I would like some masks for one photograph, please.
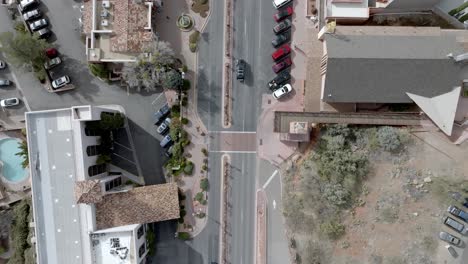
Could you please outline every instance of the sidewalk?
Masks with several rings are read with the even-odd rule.
[[[183,127],[188,132],[191,143],[185,147],[184,156],[194,164],[193,175],[189,176],[182,174],[177,181],[179,188],[185,193],[186,197],[184,203],[186,214],[184,218],[184,224],[180,224],[177,231],[182,232],[189,232],[193,238],[200,233],[206,225],[207,217],[201,218],[196,217],[194,213],[207,213],[207,208],[209,201],[205,206],[193,200],[196,194],[202,191],[200,188],[200,180],[207,178],[207,172],[202,170],[203,164],[208,161],[204,154],[202,153],[202,149],[208,149],[206,135],[207,131],[204,125],[199,118],[197,108],[197,97],[196,85],[197,79],[198,53],[191,52],[189,48],[189,37],[196,29],[202,34],[207,21],[209,18],[211,10],[208,12],[208,16],[204,18],[190,9],[194,1],[188,0],[183,1],[163,1],[160,13],[156,14],[156,29],[160,40],[168,41],[171,45],[175,53],[182,62],[188,69],[184,77],[191,82],[191,88],[188,92],[188,103],[187,107],[182,107],[181,112],[181,116],[187,118],[190,122]],[[192,30],[187,32],[180,30],[176,24],[176,19],[182,14],[188,14],[194,19],[194,26]],[[173,105],[176,101],[176,92],[168,89],[165,93],[169,105]]]
[[[255,235],[256,239],[256,264],[267,264],[267,232],[267,200],[266,195],[263,189],[258,189],[256,193],[256,231]]]

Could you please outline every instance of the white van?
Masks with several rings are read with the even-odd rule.
[[[277,9],[278,9],[286,5],[292,1],[293,0],[273,0],[273,6]]]

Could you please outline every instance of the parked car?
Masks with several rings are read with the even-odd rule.
[[[9,86],[11,83],[8,79],[0,79],[0,86]]]
[[[439,236],[440,239],[449,243],[456,246],[460,246],[462,242],[460,239],[446,232],[441,232],[440,231]]]
[[[244,80],[245,76],[245,72],[246,64],[244,60],[240,59],[238,61],[237,59],[235,63],[236,69],[236,79],[241,81],[242,83]]]
[[[173,149],[173,145],[169,147],[164,153],[168,158],[172,157],[173,153],[172,154]]]
[[[154,113],[154,117],[155,125],[159,125],[169,113],[170,111],[170,109],[167,103],[162,107],[158,110],[158,111]]]
[[[291,66],[292,65],[292,61],[290,57],[288,57],[284,59],[276,64],[272,66],[273,71],[276,73],[277,73]]]
[[[281,87],[280,86],[291,78],[291,76],[289,72],[287,71],[282,71],[282,72],[278,74],[275,78],[268,83],[269,87],[269,89],[273,91],[274,91]]]
[[[277,35],[276,36],[272,41],[272,46],[276,48],[285,43],[289,41],[290,39],[290,34],[287,32]]]
[[[25,22],[27,22],[34,19],[40,18],[42,15],[41,11],[39,9],[36,9],[29,11],[24,14],[23,13],[23,18]]]
[[[275,14],[274,13],[274,18],[276,22],[278,22],[292,15],[293,13],[293,8],[291,6],[287,6],[289,7],[282,9]]]
[[[7,98],[9,99],[4,99],[0,101],[0,106],[3,107],[9,107],[18,105],[20,101],[18,98]]]
[[[48,25],[48,21],[47,20],[43,18],[30,23],[29,26],[32,31],[36,31],[45,27]]]
[[[45,28],[41,29],[37,31],[36,32],[39,37],[39,38],[44,39],[46,39],[50,37],[51,33],[51,32],[48,28]]]
[[[448,207],[447,211],[453,215],[465,221],[466,222],[468,222],[468,213],[467,213],[464,211],[455,206],[452,205]]]
[[[0,60],[0,69],[5,69],[6,67],[6,63],[5,62]]]
[[[458,254],[455,249],[451,246],[450,245],[446,245],[445,247],[449,252],[452,256],[452,257],[457,258],[458,256]]]
[[[463,224],[448,216],[446,216],[445,218],[444,216],[443,222],[444,224],[458,232],[464,235],[466,235],[468,230],[467,230]]]
[[[164,148],[168,146],[172,145],[173,142],[171,137],[169,136],[171,135],[166,135],[163,139],[162,141],[161,139],[160,145],[163,149]]]
[[[49,48],[45,50],[46,56],[50,59],[54,58],[58,56],[58,53],[57,49],[53,48]]]
[[[45,63],[44,64],[44,68],[47,70],[51,69],[56,66],[60,64],[62,62],[60,58],[61,57],[56,57],[54,58],[49,60]]]
[[[52,82],[52,86],[55,90],[56,89],[60,88],[70,83],[70,78],[66,75],[61,77],[57,79],[56,79]]]
[[[275,26],[274,26],[273,30],[275,34],[278,34],[283,32],[287,30],[291,27],[292,23],[291,20],[287,19],[284,20]]]
[[[169,126],[171,122],[171,120],[168,116],[161,124],[157,129],[157,132],[162,135],[163,135],[169,130]]]
[[[286,84],[279,89],[278,89],[273,92],[273,97],[276,99],[278,99],[288,94],[292,91],[292,86],[290,84]]]
[[[20,0],[19,6],[18,6],[21,13],[24,13],[38,6],[39,2],[36,0],[22,0],[21,2]]]
[[[275,61],[276,61],[282,58],[287,55],[291,52],[291,49],[289,44],[284,44],[284,45],[278,48],[272,55],[272,59]]]

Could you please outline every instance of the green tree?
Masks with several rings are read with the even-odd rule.
[[[23,140],[19,146],[20,152],[19,152],[14,155],[21,156],[23,158],[22,165],[23,168],[25,168],[29,165],[28,152],[28,148],[27,141]]]
[[[102,112],[101,116],[101,120],[99,121],[99,125],[101,129],[106,130],[112,130],[122,128],[124,125],[124,118],[122,114],[120,113],[110,114]]]
[[[175,70],[172,69],[165,73],[164,84],[164,88],[179,90],[183,84],[183,80],[181,74]]]
[[[14,218],[11,231],[12,243],[14,250],[13,256],[9,259],[8,263],[12,264],[16,264],[25,263],[25,251],[29,247],[27,238],[29,233],[28,221],[28,217],[30,209],[29,200],[22,200],[19,204],[15,205],[13,210],[14,214]]]
[[[209,182],[207,178],[205,178],[201,180],[200,183],[200,187],[203,191],[207,191],[209,187]]]
[[[35,35],[31,35],[28,33],[20,33],[14,34],[11,32],[5,32],[0,34],[0,42],[2,45],[1,51],[3,51],[12,63],[18,66],[27,66],[32,67],[35,71],[39,71],[43,66],[47,59],[45,52],[46,49],[52,46],[44,40],[39,38]]]

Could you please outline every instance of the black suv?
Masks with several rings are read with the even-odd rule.
[[[282,72],[278,74],[275,78],[268,83],[269,89],[272,91],[274,91],[281,87],[282,84],[288,81],[291,77],[290,73],[287,71],[282,71]]]
[[[154,119],[155,125],[160,125],[166,116],[169,114],[170,110],[170,109],[167,103],[158,111],[154,113]]]
[[[246,64],[244,60],[240,59],[238,60],[236,60],[236,65],[235,63],[236,69],[236,79],[241,80],[239,81],[243,82],[245,77],[245,72]]]

